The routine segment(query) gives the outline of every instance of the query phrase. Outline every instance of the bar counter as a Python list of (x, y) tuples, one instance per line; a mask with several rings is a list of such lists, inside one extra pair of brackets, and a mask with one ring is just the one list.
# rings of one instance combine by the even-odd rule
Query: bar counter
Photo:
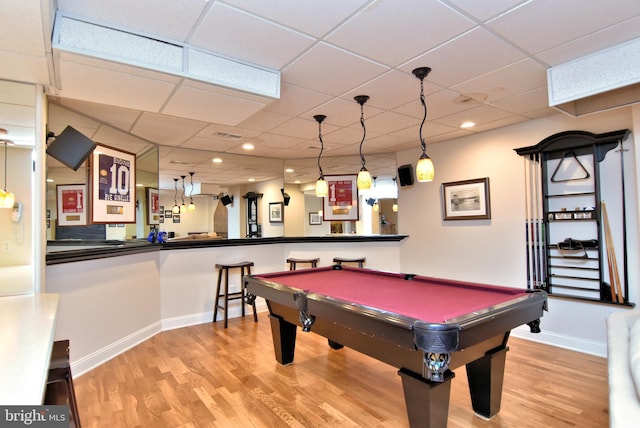
[(0, 405), (42, 405), (48, 374), (49, 363), (56, 325), (59, 300), (59, 294), (29, 294), (21, 295), (0, 297), (0, 324), (2, 328), (0, 335)]

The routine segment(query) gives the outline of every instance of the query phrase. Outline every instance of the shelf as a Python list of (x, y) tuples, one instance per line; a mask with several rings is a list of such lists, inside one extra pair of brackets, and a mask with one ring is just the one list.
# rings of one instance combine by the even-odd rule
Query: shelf
[(567, 197), (588, 196), (595, 196), (595, 192), (589, 191), (591, 192), (585, 192), (565, 193), (561, 194), (545, 195), (545, 198), (556, 198)]

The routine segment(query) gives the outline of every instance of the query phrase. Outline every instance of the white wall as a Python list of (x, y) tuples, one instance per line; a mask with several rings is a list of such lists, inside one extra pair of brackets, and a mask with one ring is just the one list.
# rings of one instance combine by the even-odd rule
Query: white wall
[[(526, 288), (524, 165), (524, 160), (512, 149), (534, 145), (549, 136), (562, 131), (579, 130), (600, 133), (633, 127), (631, 108), (626, 108), (578, 119), (560, 114), (438, 144), (429, 145), (427, 151), (436, 168), (436, 180), (431, 183), (418, 183), (399, 188), (399, 233), (410, 235), (401, 245), (401, 270), (439, 277)], [(611, 312), (624, 309), (611, 305), (550, 298), (549, 311), (543, 318), (542, 335), (531, 335), (520, 329), (516, 332), (529, 338), (598, 355), (606, 355), (605, 317)], [(441, 183), (483, 177), (490, 178), (491, 220), (442, 221)], [(416, 150), (398, 153), (398, 165), (409, 163), (415, 165), (420, 153), (416, 143)], [(639, 283), (637, 272), (630, 272), (630, 297), (637, 300)], [(636, 189), (635, 171), (628, 171), (628, 186)], [(636, 231), (629, 238), (631, 248), (637, 248), (638, 236)], [(636, 207), (635, 196), (626, 202)], [(637, 257), (630, 253), (632, 264)], [(607, 189), (602, 189), (605, 200)], [(630, 223), (637, 224), (635, 217)]]

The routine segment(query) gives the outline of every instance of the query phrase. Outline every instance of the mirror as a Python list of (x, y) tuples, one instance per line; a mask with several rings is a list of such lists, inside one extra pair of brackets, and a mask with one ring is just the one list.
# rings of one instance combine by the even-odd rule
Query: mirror
[[(323, 199), (315, 196), (315, 183), (319, 176), (318, 162), (317, 158), (287, 159), (284, 163), (285, 192), (291, 198), (286, 209), (285, 236), (321, 236), (333, 234), (358, 234), (362, 235), (379, 234), (397, 234), (397, 212), (392, 209), (397, 200), (396, 165), (395, 153), (366, 155), (366, 167), (375, 180), (371, 189), (359, 192), (360, 215), (358, 221), (324, 221), (323, 210)], [(362, 168), (360, 156), (352, 156), (323, 156), (321, 160), (322, 169), (325, 176), (355, 174)], [(367, 204), (366, 200), (371, 200), (371, 204)]]

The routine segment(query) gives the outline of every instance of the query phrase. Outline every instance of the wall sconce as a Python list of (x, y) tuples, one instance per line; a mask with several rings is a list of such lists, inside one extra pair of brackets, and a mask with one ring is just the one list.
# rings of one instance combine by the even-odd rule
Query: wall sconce
[(365, 159), (363, 155), (362, 150), (363, 145), (366, 135), (366, 130), (364, 118), (363, 113), (363, 106), (365, 102), (370, 98), (366, 95), (358, 95), (353, 98), (360, 104), (361, 110), (360, 123), (363, 129), (363, 136), (359, 148), (359, 152), (362, 164), (362, 167), (357, 177), (357, 186), (358, 190), (365, 190), (371, 188), (372, 183), (372, 179), (370, 174), (365, 166)]
[(416, 176), (418, 182), (432, 182), (435, 174), (433, 162), (426, 153), (426, 144), (422, 135), (422, 131), (427, 115), (427, 108), (424, 95), (423, 83), (425, 78), (430, 72), (432, 68), (426, 67), (418, 67), (411, 72), (420, 80), (420, 101), (423, 107), (424, 114), (419, 131), (419, 135), (422, 152), (422, 154), (418, 161), (416, 168)]
[(281, 194), (282, 192), (284, 206), (288, 206), (291, 198), (289, 194), (284, 191), (284, 188), (281, 188)]
[(193, 190), (193, 177), (195, 173), (196, 172), (189, 172), (190, 176), (190, 185), (191, 183), (190, 193), (189, 198), (190, 196), (190, 203), (188, 206), (188, 211), (191, 212), (195, 211), (196, 208), (192, 198)]
[(180, 213), (186, 213), (187, 209), (187, 207), (184, 200), (185, 192), (185, 181), (186, 175), (183, 175), (181, 176), (182, 180), (182, 203), (180, 207)]
[(320, 161), (324, 149), (321, 128), (321, 122), (327, 117), (324, 115), (315, 115), (314, 118), (318, 123), (319, 129), (319, 140), (321, 144), (321, 149), (317, 160), (319, 172), (319, 177), (316, 182), (315, 191), (317, 197), (328, 197), (328, 185), (324, 178), (323, 172)]
[(176, 214), (180, 213), (180, 208), (177, 203), (177, 191), (178, 193), (177, 184), (179, 179), (178, 178), (174, 178), (174, 186), (175, 190), (174, 197), (174, 205), (172, 209), (172, 211), (175, 215)]
[[(13, 193), (7, 190), (7, 168), (8, 146), (14, 143), (10, 140), (3, 139), (1, 140), (4, 145), (4, 185), (0, 193), (0, 208), (13, 208), (15, 201), (15, 197)], [(8, 132), (5, 130), (0, 128), (0, 134), (5, 134)]]

